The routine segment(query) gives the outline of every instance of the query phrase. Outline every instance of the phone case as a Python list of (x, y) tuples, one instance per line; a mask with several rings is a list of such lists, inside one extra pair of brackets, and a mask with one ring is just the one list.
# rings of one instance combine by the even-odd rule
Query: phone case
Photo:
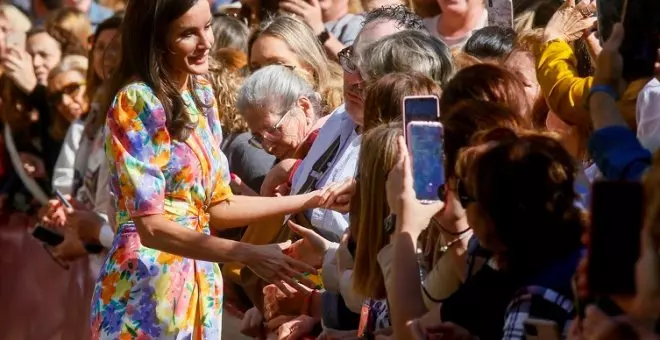
[(57, 232), (51, 229), (44, 227), (40, 225), (36, 225), (31, 234), (35, 238), (44, 243), (51, 246), (56, 246), (64, 241), (64, 236)]
[(488, 26), (513, 27), (513, 7), (512, 0), (488, 0)]

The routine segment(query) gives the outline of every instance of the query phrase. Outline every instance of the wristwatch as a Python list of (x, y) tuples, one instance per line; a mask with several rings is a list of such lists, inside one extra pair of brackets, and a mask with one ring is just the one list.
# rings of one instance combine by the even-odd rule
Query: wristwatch
[(330, 35), (327, 29), (323, 28), (325, 29), (318, 35), (317, 34), (317, 38), (321, 45), (325, 44), (330, 37)]

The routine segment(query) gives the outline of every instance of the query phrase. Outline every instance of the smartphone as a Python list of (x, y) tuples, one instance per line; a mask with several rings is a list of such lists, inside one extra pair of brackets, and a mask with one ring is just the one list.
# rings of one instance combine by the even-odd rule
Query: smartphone
[(548, 320), (536, 319), (528, 318), (530, 319), (525, 320), (523, 324), (525, 335), (525, 340), (560, 340), (563, 338), (556, 322)]
[(73, 207), (70, 203), (59, 190), (55, 190), (54, 193), (56, 197), (65, 207), (69, 209), (73, 209)]
[(488, 0), (488, 26), (513, 27), (513, 20), (514, 20), (512, 0)]
[(437, 122), (428, 122), (412, 121), (407, 126), (407, 144), (412, 161), (413, 183), (417, 199), (424, 203), (428, 203), (435, 202), (441, 199), (445, 181), (444, 157), (443, 142), (443, 127), (441, 123)]
[(595, 297), (619, 294), (635, 294), (635, 272), (636, 264), (640, 254), (640, 237), (644, 216), (644, 194), (642, 185), (638, 182), (610, 181), (598, 181), (593, 184), (591, 199), (591, 224), (589, 229), (590, 235), (588, 254), (588, 266), (587, 270), (589, 294)]
[(26, 35), (24, 32), (20, 32), (10, 31), (11, 32), (7, 32), (5, 40), (7, 46), (12, 46), (18, 49), (23, 50), (25, 49), (26, 43)]
[(603, 43), (609, 38), (614, 24), (619, 21), (624, 25), (625, 37), (620, 50), (624, 62), (623, 69), (623, 78), (628, 82), (638, 79), (654, 76), (654, 65), (658, 58), (657, 51), (660, 46), (660, 15), (654, 15), (660, 12), (660, 1), (656, 0), (597, 0), (599, 32)]
[(64, 241), (64, 236), (56, 231), (49, 228), (44, 227), (39, 224), (37, 224), (33, 229), (31, 233), (33, 237), (42, 242), (50, 246), (56, 246), (60, 244)]
[(403, 120), (404, 136), (407, 132), (407, 125), (412, 122), (438, 122), (440, 117), (439, 101), (438, 96), (406, 96), (403, 100)]
[[(52, 229), (44, 227), (39, 224), (37, 224), (32, 230), (31, 234), (33, 237), (47, 245), (55, 247), (62, 243), (64, 240), (64, 236), (58, 232)], [(103, 251), (104, 247), (99, 244), (84, 244), (84, 247), (87, 252), (93, 254), (97, 254)]]

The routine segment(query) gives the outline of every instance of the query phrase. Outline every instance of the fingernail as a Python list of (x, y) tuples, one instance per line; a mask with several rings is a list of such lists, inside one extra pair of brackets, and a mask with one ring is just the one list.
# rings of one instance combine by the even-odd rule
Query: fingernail
[(233, 173), (230, 173), (230, 177), (232, 180), (236, 180), (237, 179), (237, 175)]

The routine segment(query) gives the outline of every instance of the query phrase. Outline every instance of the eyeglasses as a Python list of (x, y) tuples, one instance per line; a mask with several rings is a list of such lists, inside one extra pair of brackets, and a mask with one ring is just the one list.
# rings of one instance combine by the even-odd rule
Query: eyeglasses
[(261, 134), (253, 134), (248, 143), (252, 146), (259, 149), (265, 149), (263, 145), (264, 141), (267, 140), (271, 142), (278, 141), (281, 137), (281, 133), (279, 129), (283, 122), (285, 118), (291, 110), (287, 110), (274, 125), (270, 128), (263, 132), (269, 137), (265, 137)]
[(345, 72), (352, 74), (358, 72), (358, 67), (353, 61), (353, 45), (346, 47), (340, 51), (337, 55), (340, 64)]
[(84, 82), (82, 83), (72, 83), (64, 86), (62, 90), (50, 93), (48, 97), (48, 101), (52, 104), (56, 104), (60, 103), (64, 95), (74, 96), (78, 94), (81, 89), (85, 84)]
[(459, 178), (456, 182), (456, 189), (459, 201), (461, 205), (464, 209), (471, 203), (475, 202), (476, 200), (475, 198), (471, 196), (468, 192), (464, 181), (460, 179)]

